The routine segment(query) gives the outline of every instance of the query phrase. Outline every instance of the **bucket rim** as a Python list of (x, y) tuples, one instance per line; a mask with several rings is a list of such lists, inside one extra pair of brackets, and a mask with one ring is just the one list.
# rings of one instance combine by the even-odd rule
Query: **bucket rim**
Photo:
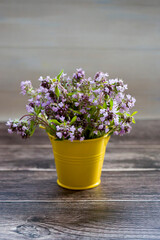
[(58, 140), (53, 136), (48, 133), (47, 133), (50, 138), (52, 138), (52, 140), (62, 142), (77, 143), (82, 143), (86, 142), (84, 143), (89, 142), (98, 141), (102, 139), (109, 138), (111, 137), (107, 135), (107, 134), (101, 137), (92, 139), (84, 139), (83, 141), (77, 140), (70, 141), (69, 139), (65, 140)]
[[(59, 142), (65, 142), (74, 143), (78, 143), (91, 142), (96, 141), (107, 138), (109, 139), (111, 137), (107, 135), (109, 134), (105, 134), (104, 136), (96, 138), (90, 139), (84, 139), (83, 141), (77, 140), (70, 141), (69, 139), (65, 140), (59, 140)], [(51, 140), (58, 141), (56, 138), (49, 133), (47, 133), (50, 139), (51, 138), (53, 139)], [(45, 129), (45, 127), (40, 126), (40, 128)]]

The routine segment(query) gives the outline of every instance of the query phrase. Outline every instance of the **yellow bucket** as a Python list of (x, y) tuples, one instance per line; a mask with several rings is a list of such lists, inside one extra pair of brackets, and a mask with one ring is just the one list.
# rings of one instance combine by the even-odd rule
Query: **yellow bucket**
[(76, 140), (72, 141), (68, 140), (57, 141), (54, 137), (48, 134), (52, 145), (58, 179), (57, 181), (58, 185), (64, 188), (75, 190), (81, 190), (86, 189), (93, 188), (99, 185), (101, 181), (100, 179), (106, 147), (110, 137), (106, 136), (99, 138), (86, 140), (82, 141)]

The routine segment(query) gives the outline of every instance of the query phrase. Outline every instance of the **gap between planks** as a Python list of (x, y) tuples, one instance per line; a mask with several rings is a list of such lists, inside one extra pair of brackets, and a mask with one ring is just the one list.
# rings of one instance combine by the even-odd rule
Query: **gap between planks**
[[(127, 148), (144, 148), (151, 149), (153, 148), (160, 149), (160, 145), (156, 144), (150, 145), (152, 144), (145, 144), (147, 145), (142, 144), (138, 143), (140, 144), (134, 144), (118, 143), (112, 143), (108, 144), (108, 145), (106, 149), (109, 148), (119, 149), (124, 148), (124, 149)], [(10, 149), (14, 149), (16, 148), (17, 150), (17, 147), (21, 148), (25, 148), (30, 149), (37, 148), (35, 149), (44, 148), (50, 149), (52, 148), (50, 144), (40, 145), (32, 145), (34, 144), (30, 145), (17, 144), (15, 145), (0, 145), (0, 150), (1, 148)]]
[[(125, 168), (120, 169), (122, 168), (113, 169), (115, 168), (111, 169), (112, 168), (106, 169), (105, 168), (101, 170), (103, 171), (101, 172), (119, 172), (123, 171), (125, 172), (140, 171), (160, 171), (160, 168), (127, 168), (129, 169)], [(38, 172), (55, 172), (56, 170), (57, 169), (52, 169), (36, 168), (14, 168), (10, 169), (4, 168), (0, 168), (0, 172), (6, 171), (10, 172), (11, 171), (24, 171), (33, 172), (31, 171), (35, 172), (33, 171)]]
[[(79, 199), (80, 200), (76, 199), (77, 200), (67, 199), (60, 200), (56, 199), (58, 200), (0, 200), (0, 203), (78, 203), (82, 202), (80, 203), (91, 202), (91, 203), (98, 202), (160, 202), (160, 199), (155, 200), (147, 199), (149, 200), (145, 199), (94, 199), (96, 200), (88, 199), (83, 199), (85, 200)], [(75, 191), (74, 189), (73, 191)]]

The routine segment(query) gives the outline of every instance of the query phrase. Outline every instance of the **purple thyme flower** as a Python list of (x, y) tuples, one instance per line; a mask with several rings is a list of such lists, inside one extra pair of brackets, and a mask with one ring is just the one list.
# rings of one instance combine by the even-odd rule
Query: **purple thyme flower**
[(8, 133), (11, 134), (13, 133), (13, 130), (12, 129), (8, 129)]
[(84, 139), (84, 137), (80, 137), (80, 141), (83, 141)]
[(101, 122), (104, 122), (105, 121), (105, 117), (100, 117)]
[(65, 117), (63, 116), (61, 116), (60, 119), (63, 123), (65, 119)]
[(119, 132), (118, 131), (114, 131), (114, 135), (119, 135)]
[(105, 132), (106, 134), (110, 131), (109, 130), (108, 128), (105, 128)]
[(83, 115), (84, 113), (85, 115), (86, 111), (85, 109), (81, 109), (80, 111)]
[(34, 109), (29, 103), (27, 106), (26, 104), (26, 109), (28, 113), (34, 113)]
[(57, 105), (62, 108), (64, 105), (62, 102)]
[(98, 135), (98, 131), (96, 130), (92, 132), (95, 134)]
[(106, 81), (109, 75), (107, 74), (109, 73), (97, 72), (95, 76), (94, 75), (94, 80), (97, 82), (102, 82)]
[(28, 81), (22, 81), (21, 84), (21, 94), (25, 95), (28, 91), (32, 89), (32, 86), (31, 81), (27, 80)]
[[(21, 92), (24, 96), (27, 92), (29, 96), (28, 104), (26, 106), (28, 113), (28, 119), (33, 118), (36, 126), (38, 117), (45, 122), (46, 126), (52, 126), (54, 130), (52, 134), (58, 139), (81, 140), (104, 136), (108, 132), (120, 135), (130, 132), (132, 121), (134, 122), (134, 119), (129, 110), (135, 105), (135, 98), (128, 94), (124, 93), (127, 88), (127, 84), (123, 84), (123, 80), (117, 78), (115, 79), (108, 79), (108, 74), (101, 72), (96, 73), (93, 79), (91, 77), (87, 78), (85, 76), (85, 72), (80, 68), (73, 74), (73, 78), (69, 77), (61, 71), (61, 74), (57, 77), (52, 78), (48, 76), (43, 79), (42, 75), (39, 79), (40, 85), (37, 89), (33, 89), (31, 82), (27, 81), (21, 83)], [(30, 122), (19, 120), (11, 120), (7, 122), (9, 132), (11, 133), (15, 132), (25, 138), (29, 137), (33, 132), (33, 121), (31, 125)], [(71, 120), (75, 116), (77, 117), (76, 121), (70, 124)], [(60, 122), (56, 125), (52, 120), (54, 119)]]
[(30, 133), (31, 135), (30, 131), (34, 130), (32, 129), (30, 129), (30, 125), (29, 122), (28, 122), (24, 120), (9, 120), (6, 125), (9, 127), (8, 130), (8, 131), (11, 135), (11, 133), (16, 133), (21, 135), (23, 137), (21, 138), (26, 138), (30, 137)]
[(114, 118), (114, 122), (115, 126), (118, 126), (119, 124), (119, 116), (117, 114)]
[(70, 134), (70, 136), (69, 140), (72, 141), (73, 141), (75, 137), (74, 136), (73, 134)]
[(43, 81), (43, 77), (41, 75), (38, 80), (41, 81)]
[(62, 138), (62, 133), (60, 132), (56, 132), (57, 137), (60, 139)]
[(77, 72), (73, 74), (73, 78), (79, 80), (77, 79), (85, 78), (85, 72), (81, 69), (83, 68), (76, 69), (77, 71)]
[(99, 125), (98, 129), (101, 129), (99, 130), (103, 129), (104, 125), (102, 124), (100, 125)]
[(83, 130), (83, 129), (84, 128), (80, 127), (77, 129), (81, 134)]
[(75, 102), (75, 105), (76, 107), (80, 105), (79, 104), (78, 102)]

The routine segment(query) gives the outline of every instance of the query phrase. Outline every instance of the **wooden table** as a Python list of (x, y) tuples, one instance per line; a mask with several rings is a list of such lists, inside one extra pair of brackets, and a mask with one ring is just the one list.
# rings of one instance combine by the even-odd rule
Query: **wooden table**
[(109, 144), (108, 144), (101, 178), (102, 182), (101, 185), (93, 189), (82, 191), (74, 191), (63, 189), (56, 184), (56, 172), (54, 164), (52, 150), (48, 139), (43, 130), (38, 130), (30, 140), (22, 140), (17, 136), (8, 135), (4, 123), (0, 124), (0, 240), (14, 240), (43, 239), (47, 240), (60, 239), (108, 239), (112, 240), (133, 239), (143, 239), (148, 240), (155, 239), (160, 240), (160, 147), (159, 143), (160, 135), (160, 120), (138, 120), (131, 134), (123, 137), (111, 137)]

